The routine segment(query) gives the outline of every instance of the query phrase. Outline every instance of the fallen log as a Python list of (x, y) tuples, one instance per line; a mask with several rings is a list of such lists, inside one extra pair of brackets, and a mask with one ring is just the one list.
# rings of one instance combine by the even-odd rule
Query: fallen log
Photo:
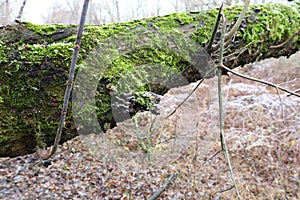
[[(209, 41), (216, 18), (219, 9), (213, 9), (206, 12), (178, 13), (134, 21), (97, 26), (93, 25), (86, 26), (83, 37), (78, 68), (85, 68), (87, 63), (100, 64), (103, 68), (100, 74), (93, 74), (98, 77), (97, 89), (94, 93), (98, 120), (103, 130), (115, 126), (116, 122), (111, 109), (111, 101), (114, 89), (122, 79), (123, 75), (135, 70), (132, 74), (139, 76), (139, 72), (157, 65), (163, 66), (164, 70), (160, 71), (162, 67), (156, 68), (155, 72), (160, 74), (162, 79), (168, 80), (168, 87), (157, 82), (147, 84), (138, 89), (142, 91), (150, 91), (156, 94), (163, 94), (171, 87), (182, 85), (201, 79), (207, 71), (206, 65), (210, 62), (214, 63), (218, 61), (217, 48), (212, 52), (206, 51), (205, 47)], [(77, 25), (37, 25), (28, 23), (0, 27), (0, 151), (0, 156), (17, 156), (32, 152), (36, 146), (52, 145), (58, 124), (68, 71), (77, 29)], [(300, 22), (300, 4), (295, 3), (291, 6), (280, 4), (256, 5), (249, 8), (239, 30), (227, 43), (224, 56), (224, 64), (231, 69), (256, 61), (271, 57), (289, 56), (299, 50), (300, 46), (299, 35), (289, 40), (298, 31)], [(125, 105), (125, 111), (134, 113), (138, 110), (147, 109), (148, 102), (136, 94), (125, 94), (126, 98), (131, 99), (131, 105)], [(63, 133), (62, 142), (74, 137), (77, 133), (70, 108)], [(225, 7), (225, 14), (228, 20), (228, 30), (235, 23), (242, 8), (241, 6)], [(279, 45), (287, 41), (288, 45)], [(203, 55), (206, 59), (203, 64)], [(277, 44), (280, 48), (274, 48)], [(103, 55), (109, 56), (103, 59)], [(147, 66), (140, 68), (136, 66)]]

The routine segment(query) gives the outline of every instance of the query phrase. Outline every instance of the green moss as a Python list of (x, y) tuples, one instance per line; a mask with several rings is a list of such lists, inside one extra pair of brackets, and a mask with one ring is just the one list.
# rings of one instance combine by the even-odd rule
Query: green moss
[(207, 43), (209, 40), (211, 36), (213, 27), (215, 23), (218, 12), (218, 11), (217, 7), (216, 9), (212, 9), (208, 11), (201, 13), (198, 14), (198, 18), (200, 19), (196, 29), (190, 35), (193, 40), (201, 44)]
[(27, 28), (32, 31), (38, 34), (43, 36), (44, 35), (49, 35), (55, 33), (57, 30), (62, 29), (69, 27), (71, 27), (66, 25), (61, 24), (49, 25), (43, 25), (35, 24), (28, 22), (23, 22), (22, 24), (26, 25)]
[(8, 140), (8, 138), (9, 137), (5, 136), (0, 135), (0, 143), (4, 142)]
[[(178, 13), (129, 22), (111, 24), (99, 26), (87, 25), (84, 30), (78, 62), (78, 66), (82, 68), (86, 67), (86, 60), (92, 51), (99, 47), (99, 54), (104, 53), (99, 62), (105, 70), (100, 74), (91, 74), (100, 79), (96, 94), (96, 102), (98, 119), (104, 126), (112, 120), (110, 91), (106, 86), (110, 85), (115, 91), (133, 91), (138, 102), (150, 107), (149, 95), (144, 91), (152, 90), (152, 86), (147, 83), (157, 81), (162, 84), (171, 77), (181, 75), (187, 64), (191, 59), (189, 54), (198, 50), (199, 46), (191, 43), (190, 38), (200, 44), (205, 44), (209, 40), (219, 9), (213, 9), (202, 13)], [(37, 25), (29, 23), (23, 25), (43, 38), (35, 44), (29, 44), (22, 40), (13, 44), (9, 44), (4, 40), (0, 40), (0, 78), (1, 82), (0, 93), (0, 146), (5, 145), (6, 139), (12, 141), (29, 136), (33, 138), (35, 133), (47, 143), (51, 143), (55, 135), (60, 113), (65, 88), (65, 84), (73, 51), (74, 42), (76, 38), (75, 34), (66, 38), (53, 42), (47, 37), (63, 28), (71, 28), (75, 26), (57, 25)], [(243, 45), (254, 44), (248, 48), (256, 48), (256, 44), (262, 41), (267, 41), (260, 48), (267, 48), (269, 44), (279, 43), (293, 34), (299, 27), (299, 7), (292, 7), (279, 4), (251, 6), (246, 15), (246, 22), (238, 34), (243, 40)], [(229, 25), (235, 22), (242, 8), (241, 6), (225, 7), (225, 12)], [(70, 112), (66, 124), (66, 128), (73, 127)], [(95, 108), (86, 107), (84, 112), (89, 112)], [(144, 46), (140, 45), (147, 40), (152, 41)], [(131, 80), (122, 85), (122, 79)], [(152, 69), (148, 67), (159, 66), (158, 68)], [(151, 77), (145, 72), (151, 71)], [(13, 32), (12, 37), (18, 34)], [(298, 36), (294, 40), (299, 40)]]
[[(0, 110), (5, 112), (0, 112), (1, 119), (0, 122), (0, 135), (9, 139), (5, 142), (0, 142), (0, 146), (6, 147), (0, 153), (2, 156), (7, 151), (24, 151), (25, 146), (34, 148), (35, 144), (43, 144), (42, 142), (37, 143), (36, 136), (39, 142), (42, 138), (48, 144), (52, 143), (57, 128), (60, 110), (59, 109), (62, 103), (66, 80), (73, 51), (73, 44), (61, 42), (48, 44), (42, 44), (44, 42), (35, 41), (40, 44), (28, 44), (21, 40), (18, 42), (4, 45), (9, 46), (9, 55), (5, 64), (1, 63), (0, 72), (1, 85), (0, 90), (1, 101), (0, 106)], [(19, 141), (20, 146), (9, 146), (13, 143), (16, 143)], [(48, 30), (47, 34), (51, 29), (39, 29), (44, 31)], [(70, 137), (64, 134), (63, 139)], [(69, 116), (67, 121), (72, 121)], [(25, 140), (21, 146), (21, 140)], [(81, 59), (81, 55), (78, 57)]]
[[(263, 41), (270, 41), (270, 44), (274, 44), (278, 43), (284, 39), (282, 38), (287, 38), (291, 36), (299, 27), (300, 22), (299, 15), (299, 7), (293, 7), (285, 5), (279, 4), (266, 4), (268, 5), (255, 6), (257, 7), (251, 6), (250, 9), (251, 9), (248, 13), (248, 25), (242, 36), (246, 43), (250, 43), (256, 44)], [(258, 12), (256, 15), (252, 15), (254, 10)]]
[(146, 21), (153, 21), (153, 27), (157, 28), (170, 30), (176, 28), (178, 28), (183, 25), (188, 24), (195, 23), (196, 18), (195, 17), (195, 16), (190, 13), (186, 13), (178, 13), (170, 14), (159, 18), (155, 17), (150, 18)]
[[(81, 50), (83, 53), (87, 53), (90, 51), (95, 49), (95, 47), (99, 46), (104, 41), (110, 37), (123, 32), (129, 32), (135, 28), (142, 28), (146, 27), (147, 23), (145, 21), (135, 20), (136, 21), (129, 22), (115, 23), (104, 25), (99, 26), (91, 25), (85, 27), (84, 32), (82, 38), (81, 46)], [(76, 38), (76, 35), (74, 35), (69, 37), (64, 41), (74, 43)]]
[(6, 53), (9, 49), (6, 45), (4, 40), (0, 40), (0, 64), (7, 63), (8, 59), (7, 57), (7, 53)]
[(71, 57), (73, 52), (73, 44), (71, 43), (55, 43), (47, 45), (40, 44), (36, 44), (32, 45), (28, 44), (19, 47), (20, 53), (20, 60), (22, 61), (26, 61), (28, 64), (33, 65), (41, 65), (45, 60), (46, 59), (50, 59), (61, 60), (61, 59), (66, 62), (64, 63), (70, 62)]

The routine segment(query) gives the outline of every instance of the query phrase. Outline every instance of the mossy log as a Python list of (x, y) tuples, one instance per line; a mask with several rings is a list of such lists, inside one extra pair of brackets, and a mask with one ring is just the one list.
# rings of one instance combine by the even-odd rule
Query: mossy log
[[(32, 152), (36, 146), (44, 144), (52, 145), (58, 124), (69, 66), (77, 30), (77, 25), (37, 25), (28, 23), (0, 27), (0, 156), (17, 156)], [(282, 43), (292, 36), (299, 29), (300, 19), (299, 11), (300, 7), (299, 3), (288, 6), (281, 4), (269, 4), (267, 5), (258, 5), (250, 7), (240, 28), (235, 36), (227, 45), (225, 53), (225, 65), (232, 68), (256, 61), (271, 57), (288, 56), (299, 50), (300, 44), (299, 36), (294, 38), (292, 42), (284, 48), (271, 49), (270, 46)], [(203, 12), (179, 13), (122, 23), (117, 23), (98, 26), (86, 25), (84, 33), (78, 62), (78, 66), (83, 66), (88, 56), (99, 46), (103, 45), (108, 38), (119, 34), (131, 32), (136, 29), (146, 32), (156, 33), (162, 30), (166, 32), (179, 34), (203, 47), (208, 43), (218, 12), (218, 8)], [(159, 64), (174, 70), (183, 75), (188, 82), (200, 80), (201, 76), (197, 70), (197, 63), (191, 61), (191, 57), (196, 56), (200, 49), (195, 47), (192, 54), (181, 56), (159, 47), (165, 43), (164, 38), (156, 37), (151, 39), (159, 40), (154, 47), (140, 49), (136, 48), (119, 57), (113, 61), (107, 71), (100, 76), (96, 98), (98, 109), (98, 120), (103, 127), (113, 122), (110, 106), (110, 90), (126, 70), (131, 70), (136, 66), (150, 63)], [(77, 134), (72, 117), (71, 108), (70, 108), (63, 133), (62, 142), (73, 137)], [(228, 20), (228, 28), (232, 27), (243, 7), (235, 6), (224, 9)], [(160, 94), (167, 91), (159, 85), (141, 88)], [(217, 54), (210, 52), (214, 62), (217, 62)], [(136, 42), (145, 38), (135, 38)], [(135, 34), (129, 34), (128, 37), (135, 37)]]

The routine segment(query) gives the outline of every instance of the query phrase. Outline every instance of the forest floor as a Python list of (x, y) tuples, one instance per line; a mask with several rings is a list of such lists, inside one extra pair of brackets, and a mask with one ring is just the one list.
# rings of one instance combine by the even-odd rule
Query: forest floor
[[(105, 140), (97, 135), (79, 136), (63, 144), (53, 158), (39, 166), (32, 163), (37, 157), (33, 154), (12, 158), (0, 158), (0, 199), (146, 199), (159, 189), (170, 176), (174, 174), (174, 178), (158, 199), (232, 199), (236, 198), (229, 172), (220, 144), (218, 126), (218, 110), (216, 85), (216, 79), (211, 79), (204, 82), (181, 108), (166, 120), (165, 118), (192, 90), (198, 83), (193, 83), (187, 86), (172, 89), (162, 97), (160, 105), (161, 114), (156, 116), (146, 112), (138, 114), (134, 119), (119, 123), (117, 127), (109, 131)], [(225, 137), (229, 151), (231, 162), (240, 193), (243, 199), (300, 199), (300, 97), (290, 96), (271, 87), (240, 78), (229, 73), (229, 77), (224, 77)], [(235, 70), (248, 75), (278, 84), (291, 90), (300, 89), (300, 52), (288, 58), (270, 59), (254, 64), (250, 64)]]

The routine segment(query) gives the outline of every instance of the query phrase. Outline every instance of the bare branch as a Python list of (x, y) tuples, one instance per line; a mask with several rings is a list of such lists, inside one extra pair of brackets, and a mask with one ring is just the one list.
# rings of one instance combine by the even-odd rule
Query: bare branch
[(218, 193), (222, 193), (230, 190), (234, 188), (234, 186), (230, 186), (230, 187), (219, 191), (214, 194)]
[(71, 13), (72, 13), (73, 17), (76, 17), (76, 14), (74, 10), (69, 1), (70, 0), (66, 0), (67, 4), (70, 9)]
[(221, 148), (220, 150), (219, 150), (216, 152), (202, 163), (200, 166), (204, 165), (205, 164), (211, 160), (219, 154), (222, 150)]
[(175, 0), (175, 3), (173, 3), (173, 6), (175, 10), (175, 12), (179, 12), (180, 11), (179, 8), (179, 0)]
[(4, 2), (0, 4), (0, 8), (6, 4), (8, 4), (8, 0), (4, 1), (2, 1)]
[[(245, 15), (248, 9), (250, 2), (250, 0), (245, 0), (244, 6), (242, 12), (239, 17), (237, 21), (234, 25), (230, 32), (227, 34), (226, 34), (224, 42), (228, 41), (237, 31), (240, 26)], [(212, 52), (216, 51), (219, 47), (220, 45), (220, 41), (218, 44), (211, 48), (211, 52)]]
[(148, 200), (156, 200), (160, 195), (167, 187), (175, 177), (174, 173), (173, 175), (172, 173), (170, 176), (165, 182), (162, 187), (153, 194)]
[(200, 81), (192, 91), (193, 92), (190, 92), (186, 98), (171, 112), (167, 117), (164, 118), (167, 119), (175, 113), (186, 101), (196, 90), (201, 84), (204, 80), (204, 78), (200, 80)]
[(300, 94), (295, 93), (299, 91), (299, 90), (294, 91), (294, 92), (280, 86), (270, 82), (259, 79), (253, 77), (247, 76), (232, 70), (227, 67), (223, 65), (222, 64), (222, 68), (232, 73), (233, 74), (246, 79), (261, 83), (275, 88), (279, 88), (278, 89), (283, 91), (289, 93), (289, 95), (293, 95), (299, 97), (300, 97)]
[[(276, 88), (277, 95), (279, 99), (280, 103), (281, 113), (281, 118), (284, 118), (285, 114), (284, 116), (284, 111), (283, 104), (281, 96), (279, 92), (279, 90), (280, 89)], [(285, 123), (285, 121), (282, 122)]]
[[(300, 92), (300, 89), (298, 89), (293, 92), (295, 93)], [(290, 94), (286, 96), (291, 96), (291, 94)]]
[(237, 31), (240, 26), (245, 15), (248, 9), (250, 2), (250, 0), (245, 0), (244, 6), (242, 12), (239, 17), (237, 21), (234, 26), (228, 34), (226, 34), (225, 41), (226, 41), (232, 37)]
[(222, 3), (219, 9), (219, 11), (215, 24), (212, 35), (208, 44), (207, 49), (209, 53), (212, 47), (213, 42), (214, 42), (217, 31), (220, 24), (221, 14), (223, 10), (223, 3)]
[(211, 75), (212, 72), (216, 70), (216, 67), (212, 67), (202, 78), (200, 81), (192, 91), (174, 110), (166, 117), (164, 118), (167, 119), (175, 113), (186, 101), (196, 90), (201, 84), (204, 80), (206, 78)]
[(222, 29), (220, 45), (220, 51), (218, 71), (218, 91), (219, 107), (220, 133), (220, 137), (222, 149), (224, 151), (226, 162), (227, 160), (228, 167), (230, 172), (230, 176), (234, 186), (237, 197), (237, 199), (241, 199), (237, 185), (235, 179), (233, 171), (231, 164), (227, 146), (226, 143), (224, 135), (224, 113), (223, 109), (222, 85), (222, 69), (223, 63), (224, 43), (225, 39), (226, 23), (225, 18), (222, 13), (222, 20), (223, 24), (222, 25)]
[(27, 0), (23, 0), (23, 3), (21, 7), (18, 15), (15, 20), (16, 23), (21, 23), (21, 20), (23, 13), (24, 8), (26, 4)]
[(6, 0), (2, 2), (0, 6), (0, 12), (2, 12), (0, 18), (0, 24), (6, 24), (10, 22), (11, 20), (10, 21), (11, 17), (11, 8), (9, 0)]
[(65, 119), (67, 112), (68, 107), (68, 103), (70, 96), (72, 88), (75, 70), (81, 42), (82, 35), (84, 27), (85, 21), (86, 16), (89, 3), (89, 0), (85, 0), (83, 5), (80, 23), (79, 26), (76, 39), (74, 48), (73, 53), (70, 70), (69, 69), (69, 74), (66, 88), (65, 93), (62, 111), (61, 110), (60, 122), (57, 131), (54, 143), (49, 154), (47, 153), (46, 155), (42, 155), (42, 159), (45, 160), (49, 159), (52, 155), (53, 156), (57, 149), (61, 138), (62, 130), (64, 125)]
[(285, 47), (284, 48), (288, 47), (288, 46), (293, 40), (296, 36), (300, 35), (300, 29), (299, 27), (298, 31), (297, 31), (289, 38), (284, 42), (278, 45), (274, 45), (270, 46), (270, 49), (274, 49), (281, 48)]
[(222, 150), (225, 150), (226, 148), (226, 143), (225, 143), (223, 131), (225, 130), (223, 128), (224, 124), (223, 112), (222, 97), (222, 84), (221, 80), (222, 72), (221, 66), (223, 65), (223, 55), (224, 51), (225, 33), (225, 28), (226, 30), (225, 23), (225, 18), (223, 14), (224, 13), (221, 13), (222, 19), (222, 29), (220, 45), (219, 61), (218, 72), (218, 91), (219, 107), (219, 111), (220, 129), (220, 137), (222, 146)]
[(115, 8), (116, 8), (116, 16), (117, 14), (116, 18), (117, 16), (117, 21), (121, 21), (120, 13), (119, 4), (119, 0), (113, 0), (112, 3), (113, 3)]

